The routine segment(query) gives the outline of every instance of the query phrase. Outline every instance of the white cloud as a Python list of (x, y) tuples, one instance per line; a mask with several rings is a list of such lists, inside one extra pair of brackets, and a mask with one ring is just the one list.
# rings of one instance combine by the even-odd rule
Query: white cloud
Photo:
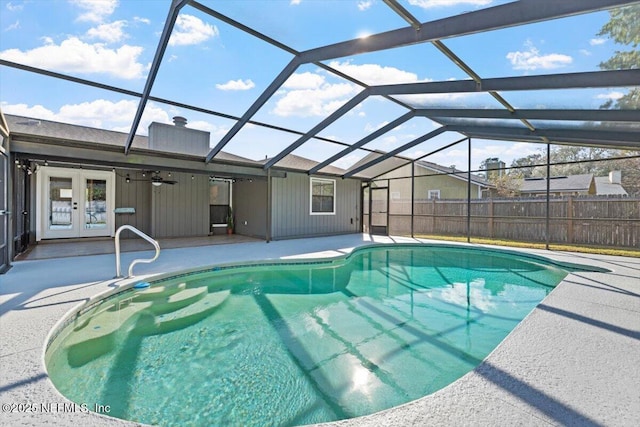
[(276, 103), (276, 105), (272, 112), (279, 116), (296, 116), (300, 117), (321, 116), (326, 116), (337, 109), (360, 90), (357, 86), (349, 83), (339, 83), (335, 84), (325, 83), (318, 87), (280, 91), (281, 98)]
[(237, 79), (239, 80), (232, 80), (227, 82), (223, 84), (216, 84), (215, 87), (220, 90), (227, 91), (240, 91), (249, 90), (255, 87), (255, 83), (250, 79), (246, 80)]
[(589, 41), (589, 43), (592, 47), (593, 46), (601, 45), (605, 43), (606, 43), (607, 39), (601, 38), (594, 38)]
[(368, 9), (372, 6), (373, 2), (370, 0), (362, 0), (358, 2), (357, 6), (360, 11), (364, 11)]
[(325, 77), (321, 75), (315, 73), (307, 72), (302, 73), (295, 73), (289, 77), (283, 85), (282, 88), (287, 89), (292, 89), (296, 90), (303, 89), (316, 89), (321, 87), (325, 82)]
[(368, 85), (376, 85), (406, 83), (412, 83), (427, 80), (419, 80), (415, 73), (404, 71), (394, 67), (385, 66), (381, 66), (377, 64), (365, 64), (357, 65), (353, 64), (349, 61), (342, 62), (336, 61), (332, 61), (329, 65), (333, 68), (357, 79)]
[(580, 49), (580, 51), (579, 51), (582, 55), (587, 56), (591, 56), (592, 54), (589, 50), (585, 49)]
[(461, 5), (485, 6), (493, 2), (491, 0), (409, 0), (409, 4), (415, 6), (420, 7), (425, 9), (441, 7), (449, 7)]
[(169, 41), (169, 45), (175, 46), (186, 45), (193, 45), (201, 43), (211, 38), (219, 35), (219, 31), (217, 27), (204, 22), (200, 19), (194, 16), (185, 14), (181, 14), (177, 17), (174, 29)]
[(525, 43), (526, 51), (509, 52), (506, 57), (511, 62), (513, 69), (518, 70), (554, 69), (563, 67), (571, 64), (573, 61), (572, 57), (565, 55), (556, 53), (541, 55), (539, 51), (530, 40)]
[(115, 21), (111, 23), (106, 24), (102, 24), (94, 28), (92, 28), (87, 31), (87, 35), (89, 38), (96, 39), (110, 43), (119, 42), (125, 38), (125, 34), (123, 28), (128, 24), (123, 20)]
[(227, 134), (230, 128), (226, 126), (222, 126), (214, 125), (206, 121), (201, 121), (197, 120), (188, 122), (187, 127), (193, 129), (209, 132), (210, 134), (210, 146), (214, 146), (222, 137)]
[(144, 18), (138, 17), (137, 16), (133, 18), (134, 22), (138, 22), (146, 24), (150, 24), (151, 22), (148, 18)]
[(301, 4), (301, 1), (303, 0), (291, 0), (290, 3), (290, 5), (297, 5)]
[(0, 58), (11, 61), (40, 68), (59, 71), (90, 74), (101, 73), (108, 74), (119, 78), (130, 79), (141, 78), (146, 67), (137, 60), (143, 51), (142, 47), (136, 46), (124, 45), (116, 49), (105, 48), (103, 44), (87, 44), (75, 37), (70, 37), (59, 45), (47, 42), (43, 46), (27, 51), (22, 51), (18, 49), (10, 49), (0, 52)]
[(605, 100), (617, 100), (623, 97), (625, 94), (621, 92), (617, 91), (613, 91), (605, 94), (599, 94), (595, 97), (596, 99)]
[[(41, 119), (124, 132), (129, 132), (132, 119), (136, 114), (138, 102), (134, 100), (123, 100), (115, 102), (102, 99), (98, 99), (88, 102), (64, 105), (56, 112), (41, 105), (13, 104), (2, 103), (2, 108), (5, 113)], [(150, 101), (146, 107), (138, 130), (138, 134), (146, 134), (150, 123), (154, 121), (164, 123), (170, 123), (170, 118), (168, 113)]]
[(23, 9), (23, 5), (18, 5), (11, 3), (13, 2), (8, 2), (6, 5), (7, 10), (14, 12), (19, 11), (20, 11)]
[[(374, 125), (370, 123), (368, 123), (366, 124), (364, 129), (367, 133), (371, 133), (385, 126), (390, 122), (386, 121), (382, 121), (384, 122), (377, 124), (379, 125)], [(400, 126), (395, 129), (399, 129), (402, 127)]]
[(10, 25), (3, 30), (6, 32), (18, 29), (20, 28), (20, 22), (18, 19), (15, 23)]
[(78, 17), (78, 21), (86, 21), (99, 23), (104, 21), (104, 19), (112, 14), (118, 6), (119, 0), (68, 0), (71, 4), (75, 5), (85, 12)]

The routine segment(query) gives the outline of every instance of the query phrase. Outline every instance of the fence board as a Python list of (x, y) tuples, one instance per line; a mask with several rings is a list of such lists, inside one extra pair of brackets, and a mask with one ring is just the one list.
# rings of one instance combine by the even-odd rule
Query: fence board
[[(583, 245), (640, 248), (640, 198), (565, 197), (551, 199), (549, 205), (550, 219), (549, 242), (554, 243), (569, 243)], [(546, 242), (546, 200), (538, 198), (526, 199), (472, 199), (471, 204), (471, 237), (485, 237), (530, 242)], [(414, 204), (414, 234), (433, 234), (463, 236), (467, 234), (467, 200), (416, 200)], [(411, 212), (410, 200), (393, 200), (390, 205), (389, 228), (390, 234), (410, 234)]]

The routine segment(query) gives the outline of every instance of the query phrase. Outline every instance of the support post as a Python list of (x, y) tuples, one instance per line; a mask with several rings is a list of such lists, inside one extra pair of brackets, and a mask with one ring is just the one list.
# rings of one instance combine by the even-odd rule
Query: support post
[(415, 190), (415, 161), (412, 161), (411, 164), (411, 237), (414, 238), (414, 216), (415, 210), (414, 211)]
[(470, 243), (471, 239), (470, 240), (471, 234), (471, 147), (471, 137), (468, 140), (468, 156), (467, 187), (467, 242)]
[(546, 183), (546, 220), (545, 227), (546, 225), (545, 238), (545, 249), (549, 250), (550, 234), (550, 178), (551, 180), (550, 171), (550, 145), (551, 144), (547, 143), (547, 151), (546, 174), (547, 178)]
[(270, 243), (272, 236), (272, 183), (271, 168), (267, 168), (267, 196), (266, 229), (266, 243)]

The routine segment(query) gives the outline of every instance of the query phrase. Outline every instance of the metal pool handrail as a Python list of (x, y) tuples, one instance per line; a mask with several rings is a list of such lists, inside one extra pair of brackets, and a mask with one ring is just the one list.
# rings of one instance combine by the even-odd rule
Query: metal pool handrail
[(138, 263), (150, 263), (156, 260), (160, 253), (160, 247), (158, 242), (136, 228), (130, 225), (123, 225), (116, 230), (115, 239), (116, 270), (116, 278), (122, 277), (121, 273), (120, 252), (120, 233), (126, 229), (133, 232), (153, 245), (155, 249), (155, 257), (148, 259), (137, 259), (131, 262), (128, 271), (128, 277), (133, 277), (132, 271), (134, 266)]

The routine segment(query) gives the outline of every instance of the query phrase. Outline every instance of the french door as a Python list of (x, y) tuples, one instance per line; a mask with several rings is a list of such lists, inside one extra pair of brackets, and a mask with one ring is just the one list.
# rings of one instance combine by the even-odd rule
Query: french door
[(114, 210), (115, 173), (111, 171), (101, 171), (81, 169), (72, 169), (48, 167), (40, 167), (37, 176), (37, 209), (39, 216), (37, 223), (36, 234), (36, 240), (64, 238), (108, 236), (113, 236), (115, 223)]

